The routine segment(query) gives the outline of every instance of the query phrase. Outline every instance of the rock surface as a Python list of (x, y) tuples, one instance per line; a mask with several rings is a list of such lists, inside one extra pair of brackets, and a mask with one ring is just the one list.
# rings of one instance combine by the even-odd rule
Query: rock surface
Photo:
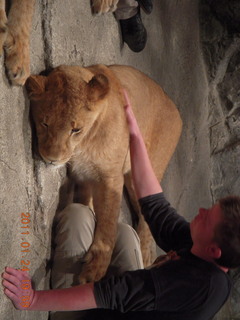
[[(206, 65), (206, 70), (208, 75), (209, 91), (208, 99), (209, 119), (209, 129), (210, 151), (211, 181), (210, 188), (213, 201), (230, 194), (239, 194), (240, 186), (240, 180), (239, 178), (240, 168), (240, 96), (239, 92), (240, 72), (240, 2), (235, 0), (228, 1), (218, 0), (209, 1), (205, 0), (201, 1), (200, 10), (201, 39)], [(240, 319), (240, 308), (239, 304), (240, 292), (240, 269), (229, 272), (234, 284), (231, 296), (227, 303), (218, 315), (217, 319)]]
[[(233, 193), (239, 194), (240, 182), (239, 175), (240, 139), (240, 107), (239, 84), (240, 76), (239, 1), (213, 0), (194, 1), (190, 0), (180, 1), (168, 0), (154, 1), (154, 10), (150, 16), (141, 14), (148, 33), (148, 42), (143, 52), (137, 54), (132, 52), (122, 43), (118, 25), (113, 15), (95, 16), (91, 15), (90, 0), (71, 0), (71, 5), (67, 5), (65, 0), (44, 0), (37, 1), (31, 37), (31, 73), (38, 73), (44, 69), (62, 64), (79, 64), (85, 66), (96, 63), (116, 64), (128, 64), (140, 69), (158, 82), (171, 97), (179, 109), (183, 120), (183, 134), (163, 180), (164, 192), (175, 207), (189, 220), (194, 216), (200, 206), (209, 206), (219, 197)], [(0, 106), (0, 154), (1, 254), (0, 267), (2, 271), (6, 265), (18, 268), (22, 266), (22, 260), (28, 263), (37, 289), (49, 288), (48, 261), (51, 255), (51, 227), (59, 200), (59, 189), (63, 182), (66, 174), (65, 169), (55, 170), (45, 165), (32, 151), (35, 139), (29, 120), (29, 104), (24, 88), (10, 86), (6, 78), (3, 65), (4, 61), (1, 57)], [(48, 318), (48, 314), (44, 312), (20, 312), (15, 310), (0, 291), (0, 319), (17, 320), (44, 320)], [(230, 300), (215, 319), (240, 319), (239, 300), (239, 270), (232, 272), (235, 286)], [(30, 222), (23, 215), (29, 213)], [(30, 234), (22, 235), (27, 230)]]

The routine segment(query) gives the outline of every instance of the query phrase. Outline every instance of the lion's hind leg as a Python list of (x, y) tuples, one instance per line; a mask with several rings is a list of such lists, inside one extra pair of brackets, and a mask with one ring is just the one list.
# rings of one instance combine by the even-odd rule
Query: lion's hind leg
[(116, 10), (117, 6), (117, 4), (119, 0), (92, 0), (91, 2), (92, 8), (92, 12), (95, 14), (101, 14), (109, 12), (114, 12)]
[(144, 267), (151, 265), (156, 258), (156, 244), (153, 238), (149, 228), (147, 224), (144, 219), (143, 215), (141, 214), (141, 210), (139, 205), (132, 185), (131, 174), (129, 173), (124, 176), (124, 184), (126, 188), (125, 198), (126, 198), (132, 216), (134, 228), (135, 228), (137, 232), (140, 239), (141, 249), (143, 260)]
[(5, 63), (7, 71), (8, 77), (12, 84), (23, 85), (30, 74), (30, 62), (29, 43), (29, 39), (31, 26), (32, 16), (34, 8), (35, 0), (13, 0), (12, 3), (8, 18), (8, 29), (7, 38), (4, 46), (5, 48)]

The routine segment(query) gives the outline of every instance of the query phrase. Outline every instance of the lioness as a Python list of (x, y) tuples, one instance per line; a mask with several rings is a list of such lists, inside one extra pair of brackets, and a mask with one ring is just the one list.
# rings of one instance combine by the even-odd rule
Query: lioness
[[(48, 76), (34, 75), (30, 76), (26, 84), (28, 96), (31, 101), (31, 110), (36, 127), (38, 140), (39, 153), (46, 162), (55, 165), (70, 163), (73, 172), (83, 184), (85, 190), (82, 202), (88, 205), (92, 195), (97, 221), (94, 240), (85, 258), (86, 263), (80, 277), (81, 283), (98, 280), (104, 275), (109, 264), (115, 241), (117, 223), (122, 195), (123, 183), (126, 186), (133, 209), (139, 211), (131, 181), (128, 131), (123, 107), (125, 102), (122, 93), (122, 88), (126, 89), (130, 99), (147, 147), (153, 167), (160, 180), (179, 140), (182, 124), (178, 111), (173, 103), (156, 83), (140, 71), (128, 66), (113, 65), (108, 67), (103, 65), (95, 65), (85, 68), (78, 66), (62, 66), (55, 68)], [(138, 232), (140, 236), (145, 265), (151, 264), (151, 237), (147, 226), (139, 214)]]
[[(6, 0), (0, 0), (0, 57), (5, 49), (5, 63), (9, 79), (13, 85), (23, 85), (30, 74), (30, 64), (29, 41), (29, 34), (30, 36), (32, 18), (35, 4), (35, 0), (11, 0), (11, 7), (9, 11), (8, 17), (6, 16), (5, 5)], [(108, 12), (113, 12), (116, 8), (118, 0), (89, 0), (92, 8), (92, 12), (100, 14)]]

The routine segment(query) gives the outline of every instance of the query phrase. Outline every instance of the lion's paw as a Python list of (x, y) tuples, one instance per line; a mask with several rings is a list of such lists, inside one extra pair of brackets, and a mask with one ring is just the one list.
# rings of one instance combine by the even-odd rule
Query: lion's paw
[(4, 10), (0, 10), (0, 56), (1, 56), (3, 52), (3, 48), (7, 35), (7, 18)]
[(156, 253), (152, 250), (150, 249), (152, 248), (146, 248), (148, 249), (144, 248), (146, 249), (142, 249), (142, 253), (143, 263), (144, 267), (149, 267), (153, 262), (156, 258)]
[(29, 48), (29, 44), (28, 40), (24, 35), (18, 34), (13, 34), (10, 32), (8, 32), (7, 40), (6, 40), (4, 48), (5, 50), (5, 63), (7, 71), (8, 77), (12, 84), (17, 85), (24, 85), (26, 80), (30, 74), (30, 65)]
[(105, 274), (109, 265), (111, 257), (111, 255), (110, 251), (102, 251), (99, 247), (98, 249), (94, 246), (95, 248), (92, 247), (88, 252), (84, 258), (85, 263), (84, 264), (81, 273), (79, 277), (79, 280), (81, 284), (97, 281), (101, 279)]
[(117, 2), (118, 4), (119, 0), (92, 0), (92, 12), (95, 14), (101, 14), (109, 12), (113, 12), (115, 11), (117, 7)]

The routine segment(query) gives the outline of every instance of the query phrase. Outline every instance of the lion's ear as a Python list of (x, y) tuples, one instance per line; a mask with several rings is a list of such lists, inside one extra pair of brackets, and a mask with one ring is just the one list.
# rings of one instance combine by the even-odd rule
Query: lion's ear
[(88, 82), (87, 87), (87, 95), (88, 101), (92, 102), (96, 102), (99, 100), (103, 99), (109, 91), (109, 83), (108, 79), (105, 75), (101, 74), (99, 74), (95, 76)]
[(45, 91), (46, 84), (47, 80), (47, 77), (39, 75), (31, 75), (27, 80), (25, 85), (29, 99), (32, 100), (39, 100), (41, 96)]

